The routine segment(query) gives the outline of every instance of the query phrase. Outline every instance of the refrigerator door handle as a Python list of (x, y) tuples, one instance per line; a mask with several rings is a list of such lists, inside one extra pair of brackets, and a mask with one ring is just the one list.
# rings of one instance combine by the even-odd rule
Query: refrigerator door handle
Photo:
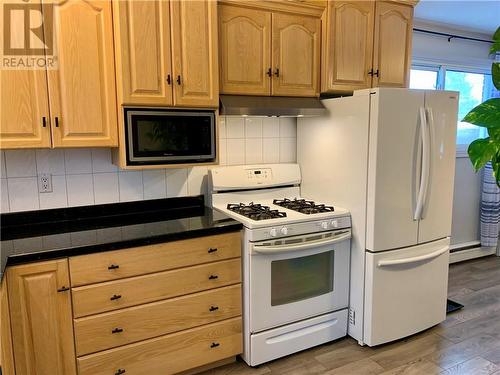
[(449, 250), (449, 246), (447, 246), (428, 254), (419, 256), (407, 258), (391, 260), (380, 260), (377, 265), (380, 267), (396, 265), (407, 264), (432, 259), (437, 257), (445, 253)]
[(416, 220), (420, 220), (422, 217), (422, 212), (427, 192), (430, 170), (430, 143), (426, 111), (424, 107), (420, 107), (419, 114), (420, 112), (420, 124), (422, 143), (422, 170), (421, 174), (418, 194), (416, 206), (413, 219)]
[(430, 177), (432, 166), (433, 154), (432, 141), (432, 137), (434, 125), (434, 121), (433, 117), (432, 108), (426, 106), (425, 113), (426, 111), (426, 116), (428, 132), (429, 147), (428, 148), (429, 161), (428, 165), (427, 180), (424, 198), (423, 198), (421, 218), (422, 219), (424, 218), (424, 214), (427, 206), (427, 198), (429, 194), (430, 187)]

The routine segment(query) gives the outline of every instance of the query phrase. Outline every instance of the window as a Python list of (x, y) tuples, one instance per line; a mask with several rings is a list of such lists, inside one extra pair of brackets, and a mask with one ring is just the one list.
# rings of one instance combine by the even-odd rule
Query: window
[(457, 154), (466, 156), (466, 151), (469, 144), (476, 139), (486, 137), (487, 133), (486, 129), (461, 121), (468, 112), (477, 105), (486, 100), (493, 97), (500, 97), (500, 92), (493, 86), (491, 75), (476, 71), (464, 70), (442, 66), (422, 66), (416, 65), (411, 69), (410, 76), (410, 88), (423, 89), (440, 89), (456, 91), (460, 91), (457, 133)]

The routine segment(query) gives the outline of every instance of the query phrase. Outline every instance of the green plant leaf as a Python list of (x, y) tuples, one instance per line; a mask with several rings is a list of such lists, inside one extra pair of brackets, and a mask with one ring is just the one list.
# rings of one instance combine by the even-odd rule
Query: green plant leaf
[(496, 90), (500, 90), (500, 62), (494, 62), (492, 65), (492, 70), (491, 68), (492, 74), (492, 79), (494, 86), (498, 89)]
[(500, 41), (500, 28), (499, 26), (493, 36), (493, 40), (496, 41)]
[(489, 54), (494, 54), (498, 51), (500, 51), (500, 40), (496, 40), (498, 41), (494, 41), (490, 48)]
[(497, 185), (500, 189), (500, 150), (497, 150), (496, 154), (495, 155), (492, 159), (492, 164), (493, 174), (496, 180)]
[(486, 163), (493, 159), (493, 158), (497, 152), (497, 149), (494, 142), (489, 139), (491, 138), (487, 138), (483, 139), (478, 139), (474, 141), (469, 145), (468, 150), (468, 154), (471, 161), (476, 172), (482, 168), (483, 168)]
[(498, 128), (487, 128), (488, 133), (489, 137), (500, 145), (500, 128), (496, 127)]
[(473, 108), (463, 119), (462, 121), (470, 123), (478, 126), (490, 128), (495, 128), (500, 127), (500, 98), (494, 98), (486, 101)]

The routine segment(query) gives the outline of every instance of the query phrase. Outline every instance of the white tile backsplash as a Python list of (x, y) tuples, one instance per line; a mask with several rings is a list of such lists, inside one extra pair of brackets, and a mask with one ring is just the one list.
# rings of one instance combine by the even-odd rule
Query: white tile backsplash
[(40, 205), (40, 209), (48, 209), (68, 207), (67, 195), (66, 175), (52, 175), (52, 192), (48, 193), (40, 193), (39, 196)]
[(91, 149), (65, 149), (65, 164), (66, 174), (79, 174), (92, 173), (92, 164)]
[(164, 169), (157, 170), (144, 170), (143, 173), (144, 199), (157, 199), (166, 198), (166, 174)]
[(144, 197), (144, 193), (142, 175), (142, 171), (128, 171), (126, 172), (119, 172), (119, 192), (120, 202), (142, 200)]
[(81, 174), (71, 175), (67, 174), (66, 178), (68, 201), (68, 206), (76, 206), (91, 205), (95, 204), (94, 197), (93, 178), (93, 174)]
[[(121, 201), (128, 201), (203, 194), (207, 194), (207, 167), (197, 167), (186, 169), (166, 169), (135, 171), (122, 171), (112, 164), (111, 149), (105, 148), (83, 149), (23, 150), (12, 150), (0, 151), (1, 198), (0, 205), (0, 213), (8, 212), (111, 203)], [(219, 121), (219, 148), (218, 152), (220, 165), (234, 165), (268, 163), (296, 162), (296, 120), (289, 118), (247, 117), (228, 117), (220, 116)], [(52, 175), (53, 193), (39, 193), (36, 175), (46, 173)]]
[(114, 203), (119, 202), (119, 193), (118, 172), (111, 172), (109, 173), (95, 173), (93, 176), (93, 185), (95, 201), (95, 204), (99, 204)]
[(36, 167), (36, 163), (35, 150), (27, 149), (21, 150), (11, 150), (5, 151), (5, 159), (7, 176), (8, 178), (23, 177), (33, 177), (37, 175)]

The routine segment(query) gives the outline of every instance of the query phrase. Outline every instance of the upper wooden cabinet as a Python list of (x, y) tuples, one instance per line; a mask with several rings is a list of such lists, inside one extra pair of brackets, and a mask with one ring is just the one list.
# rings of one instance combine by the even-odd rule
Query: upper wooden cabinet
[(321, 22), (319, 18), (275, 13), (272, 16), (272, 34), (274, 78), (272, 85), (272, 95), (283, 96), (315, 96), (319, 95), (321, 32)]
[(217, 8), (216, 2), (206, 0), (202, 1), (184, 1), (150, 0), (142, 1), (129, 0), (113, 2), (114, 9), (115, 43), (119, 105), (151, 105), (197, 107), (218, 107)]
[(371, 1), (331, 1), (328, 6), (326, 31), (324, 37), (326, 47), (324, 51), (325, 57), (323, 65), (323, 91), (336, 90), (350, 90), (371, 87), (371, 77), (368, 73), (372, 66), (373, 46), (373, 29), (375, 3)]
[(76, 375), (76, 362), (74, 344), (69, 276), (67, 259), (11, 267), (7, 271), (12, 342), (16, 375)]
[(49, 123), (49, 107), (46, 74), (45, 70), (0, 70), (0, 148), (47, 148), (51, 146), (51, 139)]
[(219, 10), (219, 30), (220, 40), (219, 44), (221, 65), (220, 76), (221, 92), (228, 94), (269, 95), (271, 87), (271, 82), (270, 78), (272, 73), (271, 62), (271, 13), (267, 11), (243, 8), (226, 5), (220, 5)]
[(44, 23), (44, 34), (53, 36), (54, 53), (57, 59), (57, 66), (48, 70), (1, 70), (0, 75), (0, 147), (5, 148), (84, 147), (117, 146), (117, 129), (116, 98), (111, 3), (107, 1), (83, 0), (54, 3), (53, 12), (53, 23)]
[(322, 92), (349, 91), (372, 87), (407, 87), (411, 60), (411, 47), (413, 6), (414, 2), (376, 1), (332, 0), (328, 2), (327, 19), (323, 32)]
[(373, 87), (408, 87), (409, 83), (409, 75), (411, 64), (412, 22), (413, 14), (413, 8), (410, 6), (388, 2), (380, 2), (376, 3), (375, 22), (374, 51), (373, 66), (374, 72), (373, 83)]
[(319, 5), (285, 2), (256, 1), (249, 4), (240, 4), (236, 1), (224, 1), (219, 7), (219, 49), (221, 65), (220, 76), (220, 89), (223, 94), (296, 96), (319, 96), (321, 34), (321, 15), (324, 9)]
[(60, 66), (58, 70), (49, 70), (48, 75), (50, 112), (53, 122), (53, 143), (55, 147), (113, 146), (117, 144), (117, 127), (116, 98), (111, 5), (108, 1), (86, 1), (81, 0), (62, 3), (54, 7), (55, 43)]

